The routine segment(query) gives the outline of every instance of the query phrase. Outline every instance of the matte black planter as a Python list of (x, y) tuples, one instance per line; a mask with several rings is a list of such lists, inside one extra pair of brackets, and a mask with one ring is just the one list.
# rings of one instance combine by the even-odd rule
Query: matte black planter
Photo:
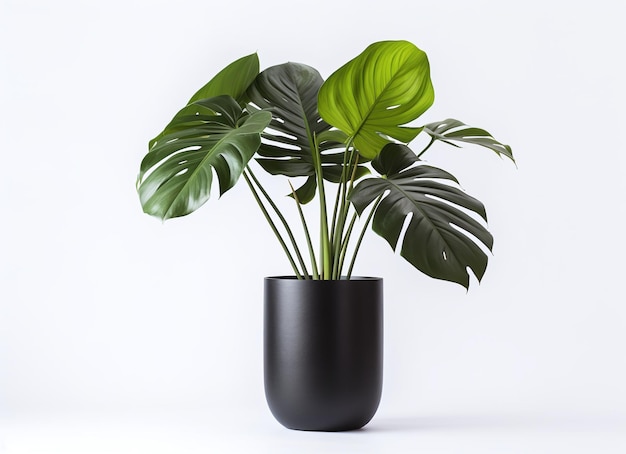
[(280, 423), (289, 429), (324, 431), (341, 431), (361, 428), (370, 421), (377, 409), (381, 397), (383, 357), (383, 282), (381, 278), (354, 277), (350, 280), (330, 281), (300, 280), (291, 277), (267, 277), (264, 283), (264, 359), (265, 393), (270, 410)]

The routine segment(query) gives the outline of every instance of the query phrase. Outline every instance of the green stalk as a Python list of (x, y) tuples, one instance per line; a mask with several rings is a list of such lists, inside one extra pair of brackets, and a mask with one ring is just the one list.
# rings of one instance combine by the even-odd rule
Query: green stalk
[(332, 219), (332, 222), (330, 230), (331, 234), (330, 240), (331, 244), (334, 244), (335, 236), (336, 223), (337, 219), (337, 214), (340, 203), (341, 189), (341, 179), (337, 189), (335, 198), (333, 211), (331, 219)]
[(259, 207), (263, 213), (272, 230), (277, 238), (283, 249), (292, 267), (294, 272), (298, 279), (302, 279), (303, 278), (297, 267), (295, 262), (286, 244), (275, 225), (269, 214), (267, 210), (263, 204), (250, 179), (246, 172), (244, 170), (243, 175)]
[(315, 255), (308, 227), (297, 194), (292, 185), (289, 181), (289, 185), (292, 191), (292, 194), (295, 201), (300, 216), (308, 247), (309, 251), (312, 269), (313, 273), (313, 277), (315, 280), (319, 280), (319, 276), (317, 264)]
[(343, 240), (341, 250), (341, 254), (338, 267), (338, 278), (340, 278), (343, 267), (348, 244), (351, 237), (352, 231), (357, 218), (357, 214), (356, 211), (353, 215)]
[(349, 141), (344, 152), (342, 167), (342, 171), (336, 194), (333, 212), (332, 218), (331, 233), (331, 244), (335, 245), (335, 234), (337, 219), (337, 215), (340, 204), (340, 199), (342, 192), (343, 187), (342, 182), (344, 181), (346, 169), (348, 165), (347, 157), (348, 155), (348, 151), (351, 141)]
[(313, 138), (314, 149), (312, 154), (314, 163), (317, 180), (320, 203), (320, 259), (322, 263), (322, 272), (321, 279), (331, 280), (331, 255), (329, 239), (328, 224), (327, 209), (326, 200), (321, 163), (321, 158), (319, 148), (315, 134)]
[(362, 229), (355, 247), (349, 268), (347, 274), (347, 279), (349, 280), (352, 274), (352, 272), (358, 252), (366, 230), (371, 221), (372, 218), (384, 194), (381, 194), (376, 200), (374, 204)]
[[(347, 251), (347, 246), (352, 234), (353, 227), (357, 217), (357, 213), (355, 212), (351, 220), (347, 231), (342, 242), (340, 257), (338, 267), (338, 278), (340, 278), (344, 263), (345, 256)], [(346, 202), (346, 207), (345, 216), (346, 218), (350, 208), (349, 199), (352, 192), (360, 155), (357, 152), (356, 158), (352, 167), (352, 172), (350, 180), (350, 184), (345, 196)], [(348, 274), (347, 279), (349, 280), (350, 276)]]
[(305, 279), (309, 279), (309, 274), (304, 261), (301, 254), (298, 246), (293, 234), (286, 220), (276, 205), (260, 183), (250, 168), (246, 166), (247, 171), (270, 205), (279, 218), (283, 225), (287, 233), (296, 254), (299, 263), (303, 271)]
[(351, 193), (353, 189), (354, 182), (356, 175), (356, 171), (358, 167), (359, 159), (360, 154), (357, 154), (356, 157), (351, 176), (350, 182), (350, 186), (347, 193), (346, 200), (349, 198)]
[(435, 141), (436, 140), (435, 137), (431, 137), (431, 139), (429, 143), (417, 156), (418, 159), (430, 148)]
[[(348, 165), (343, 167), (340, 185), (341, 188), (340, 207), (338, 211), (337, 221), (334, 232), (333, 241), (334, 254), (333, 269), (333, 279), (339, 279), (339, 265), (341, 250), (341, 246), (343, 239), (343, 234), (345, 227), (345, 223), (349, 206), (347, 199), (348, 193), (348, 185), (347, 170), (353, 166), (353, 160), (355, 152), (355, 149), (353, 148), (348, 161)], [(350, 141), (346, 148), (346, 155), (352, 142)], [(352, 179), (355, 174), (355, 169), (352, 170)], [(354, 167), (358, 161), (358, 156), (354, 163)]]

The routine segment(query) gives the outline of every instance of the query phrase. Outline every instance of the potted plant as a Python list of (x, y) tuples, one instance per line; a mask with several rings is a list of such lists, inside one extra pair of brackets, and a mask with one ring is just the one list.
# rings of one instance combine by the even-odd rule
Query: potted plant
[[(495, 140), (487, 131), (450, 119), (418, 127), (410, 125), (432, 105), (434, 97), (426, 54), (408, 41), (385, 41), (372, 44), (324, 81), (315, 68), (290, 62), (260, 71), (256, 53), (232, 62), (192, 96), (161, 133), (149, 142), (149, 151), (141, 163), (137, 187), (144, 212), (164, 220), (187, 215), (200, 207), (209, 199), (214, 174), (218, 179), (220, 195), (229, 190), (243, 177), (290, 264), (294, 275), (265, 278), (265, 384), (267, 401), (275, 417), (287, 427), (308, 430), (347, 430), (362, 427), (373, 417), (379, 403), (382, 384), (382, 279), (351, 275), (366, 229), (370, 226), (417, 269), (431, 277), (469, 286), (468, 267), (480, 282), (489, 260), (483, 249), (492, 250), (493, 238), (487, 229), (484, 205), (461, 189), (454, 175), (425, 163), (420, 159), (436, 140), (454, 146), (464, 142), (486, 147), (513, 160), (511, 148)], [(304, 248), (298, 244), (289, 223), (250, 167), (252, 159), (271, 174), (304, 179), (297, 189), (287, 183), (306, 240)], [(316, 199), (318, 204), (319, 242), (315, 246), (302, 206)], [(431, 139), (417, 154), (406, 145), (422, 132)], [(334, 192), (328, 192), (331, 183), (336, 185)]]

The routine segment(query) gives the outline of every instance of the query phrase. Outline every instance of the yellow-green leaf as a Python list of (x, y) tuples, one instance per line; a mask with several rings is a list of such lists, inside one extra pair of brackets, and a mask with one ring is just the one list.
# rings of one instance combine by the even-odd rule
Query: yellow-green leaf
[(347, 133), (352, 139), (355, 146), (364, 157), (371, 159), (377, 156), (385, 145), (394, 139), (403, 143), (408, 143), (420, 132), (422, 128), (404, 126), (417, 118), (431, 106), (434, 100), (434, 92), (430, 78), (428, 60), (426, 54), (408, 41), (385, 41), (372, 44), (365, 51), (332, 74), (320, 89), (318, 100), (319, 113), (326, 122)]

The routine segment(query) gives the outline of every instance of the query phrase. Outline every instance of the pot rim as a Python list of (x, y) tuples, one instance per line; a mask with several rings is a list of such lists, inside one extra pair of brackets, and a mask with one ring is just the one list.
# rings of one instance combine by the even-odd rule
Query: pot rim
[(340, 279), (326, 280), (304, 279), (299, 279), (293, 275), (284, 275), (280, 276), (268, 276), (263, 279), (268, 280), (287, 280), (307, 282), (339, 282), (362, 281), (381, 281), (384, 279), (382, 277), (362, 276), (351, 276), (349, 280), (344, 275)]

